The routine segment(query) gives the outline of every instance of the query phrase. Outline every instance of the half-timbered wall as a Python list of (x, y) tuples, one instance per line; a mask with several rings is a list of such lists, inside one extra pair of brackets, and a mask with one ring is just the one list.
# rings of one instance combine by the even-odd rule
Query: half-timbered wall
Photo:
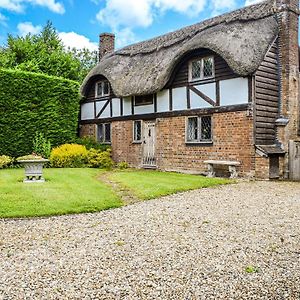
[[(109, 97), (99, 98), (95, 98), (95, 89), (96, 83), (100, 80), (106, 79), (98, 75), (90, 84), (87, 94), (86, 100), (82, 103), (81, 110), (81, 121), (106, 119), (112, 117), (118, 117), (136, 115), (142, 115), (169, 112), (183, 111), (193, 109), (202, 109), (223, 106), (235, 105), (248, 103), (252, 100), (249, 90), (250, 77), (239, 77), (233, 72), (225, 61), (218, 55), (206, 49), (191, 52), (185, 56), (175, 68), (170, 77), (165, 89), (153, 95), (154, 100), (153, 104), (143, 105), (135, 105), (134, 96), (121, 98), (116, 98), (113, 94), (113, 90)], [(214, 56), (214, 77), (208, 79), (189, 82), (188, 75), (189, 62), (193, 59), (209, 56)]]
[(263, 61), (255, 74), (255, 141), (257, 145), (275, 144), (276, 134), (275, 122), (278, 116), (279, 110), (279, 83), (278, 66), (277, 41), (275, 41), (267, 53)]

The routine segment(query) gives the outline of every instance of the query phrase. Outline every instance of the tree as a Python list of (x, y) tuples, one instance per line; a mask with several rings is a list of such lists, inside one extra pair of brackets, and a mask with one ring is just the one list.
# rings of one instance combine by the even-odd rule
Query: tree
[(67, 78), (81, 82), (91, 67), (93, 67), (96, 63), (94, 53), (86, 49), (80, 50), (74, 50), (66, 49), (60, 39), (56, 30), (50, 21), (49, 21), (40, 33), (35, 35), (29, 34), (24, 37), (8, 35), (7, 44), (6, 46), (0, 48), (0, 67), (42, 73)]

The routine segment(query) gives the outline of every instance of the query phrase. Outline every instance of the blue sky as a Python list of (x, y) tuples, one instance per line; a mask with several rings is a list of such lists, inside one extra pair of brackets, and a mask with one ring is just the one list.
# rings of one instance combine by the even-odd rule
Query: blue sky
[(116, 43), (118, 48), (143, 40), (196, 23), (202, 20), (254, 3), (260, 2), (260, 0), (0, 0), (0, 45), (4, 45), (8, 34), (17, 35), (25, 35), (28, 33), (38, 33), (48, 20), (52, 21), (60, 36), (65, 45), (78, 48), (87, 47), (91, 49), (97, 49), (99, 32), (114, 32), (116, 35)]

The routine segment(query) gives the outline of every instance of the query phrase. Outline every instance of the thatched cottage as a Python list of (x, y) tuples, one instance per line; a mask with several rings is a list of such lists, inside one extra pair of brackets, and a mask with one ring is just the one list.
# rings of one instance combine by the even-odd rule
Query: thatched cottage
[(82, 95), (80, 127), (80, 136), (92, 136), (102, 143), (111, 143), (114, 161), (127, 161), (131, 166), (169, 170), (203, 172), (207, 169), (206, 160), (219, 161), (238, 162), (240, 175), (261, 178), (284, 178), (300, 179), (299, 94), (298, 15), (299, 0), (268, 0), (170, 33), (114, 51), (114, 34), (104, 34), (100, 35), (100, 62), (87, 76), (82, 86)]

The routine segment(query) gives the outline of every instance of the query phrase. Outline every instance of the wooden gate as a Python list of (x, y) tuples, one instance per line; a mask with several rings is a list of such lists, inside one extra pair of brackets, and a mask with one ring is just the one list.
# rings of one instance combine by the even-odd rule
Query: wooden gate
[(289, 144), (289, 171), (290, 169), (289, 178), (292, 180), (300, 180), (300, 141), (290, 141)]
[(143, 148), (143, 167), (148, 168), (155, 168), (156, 166), (156, 150), (155, 152), (156, 144), (156, 132), (155, 121), (146, 121), (144, 122), (143, 131), (143, 141), (144, 139)]

